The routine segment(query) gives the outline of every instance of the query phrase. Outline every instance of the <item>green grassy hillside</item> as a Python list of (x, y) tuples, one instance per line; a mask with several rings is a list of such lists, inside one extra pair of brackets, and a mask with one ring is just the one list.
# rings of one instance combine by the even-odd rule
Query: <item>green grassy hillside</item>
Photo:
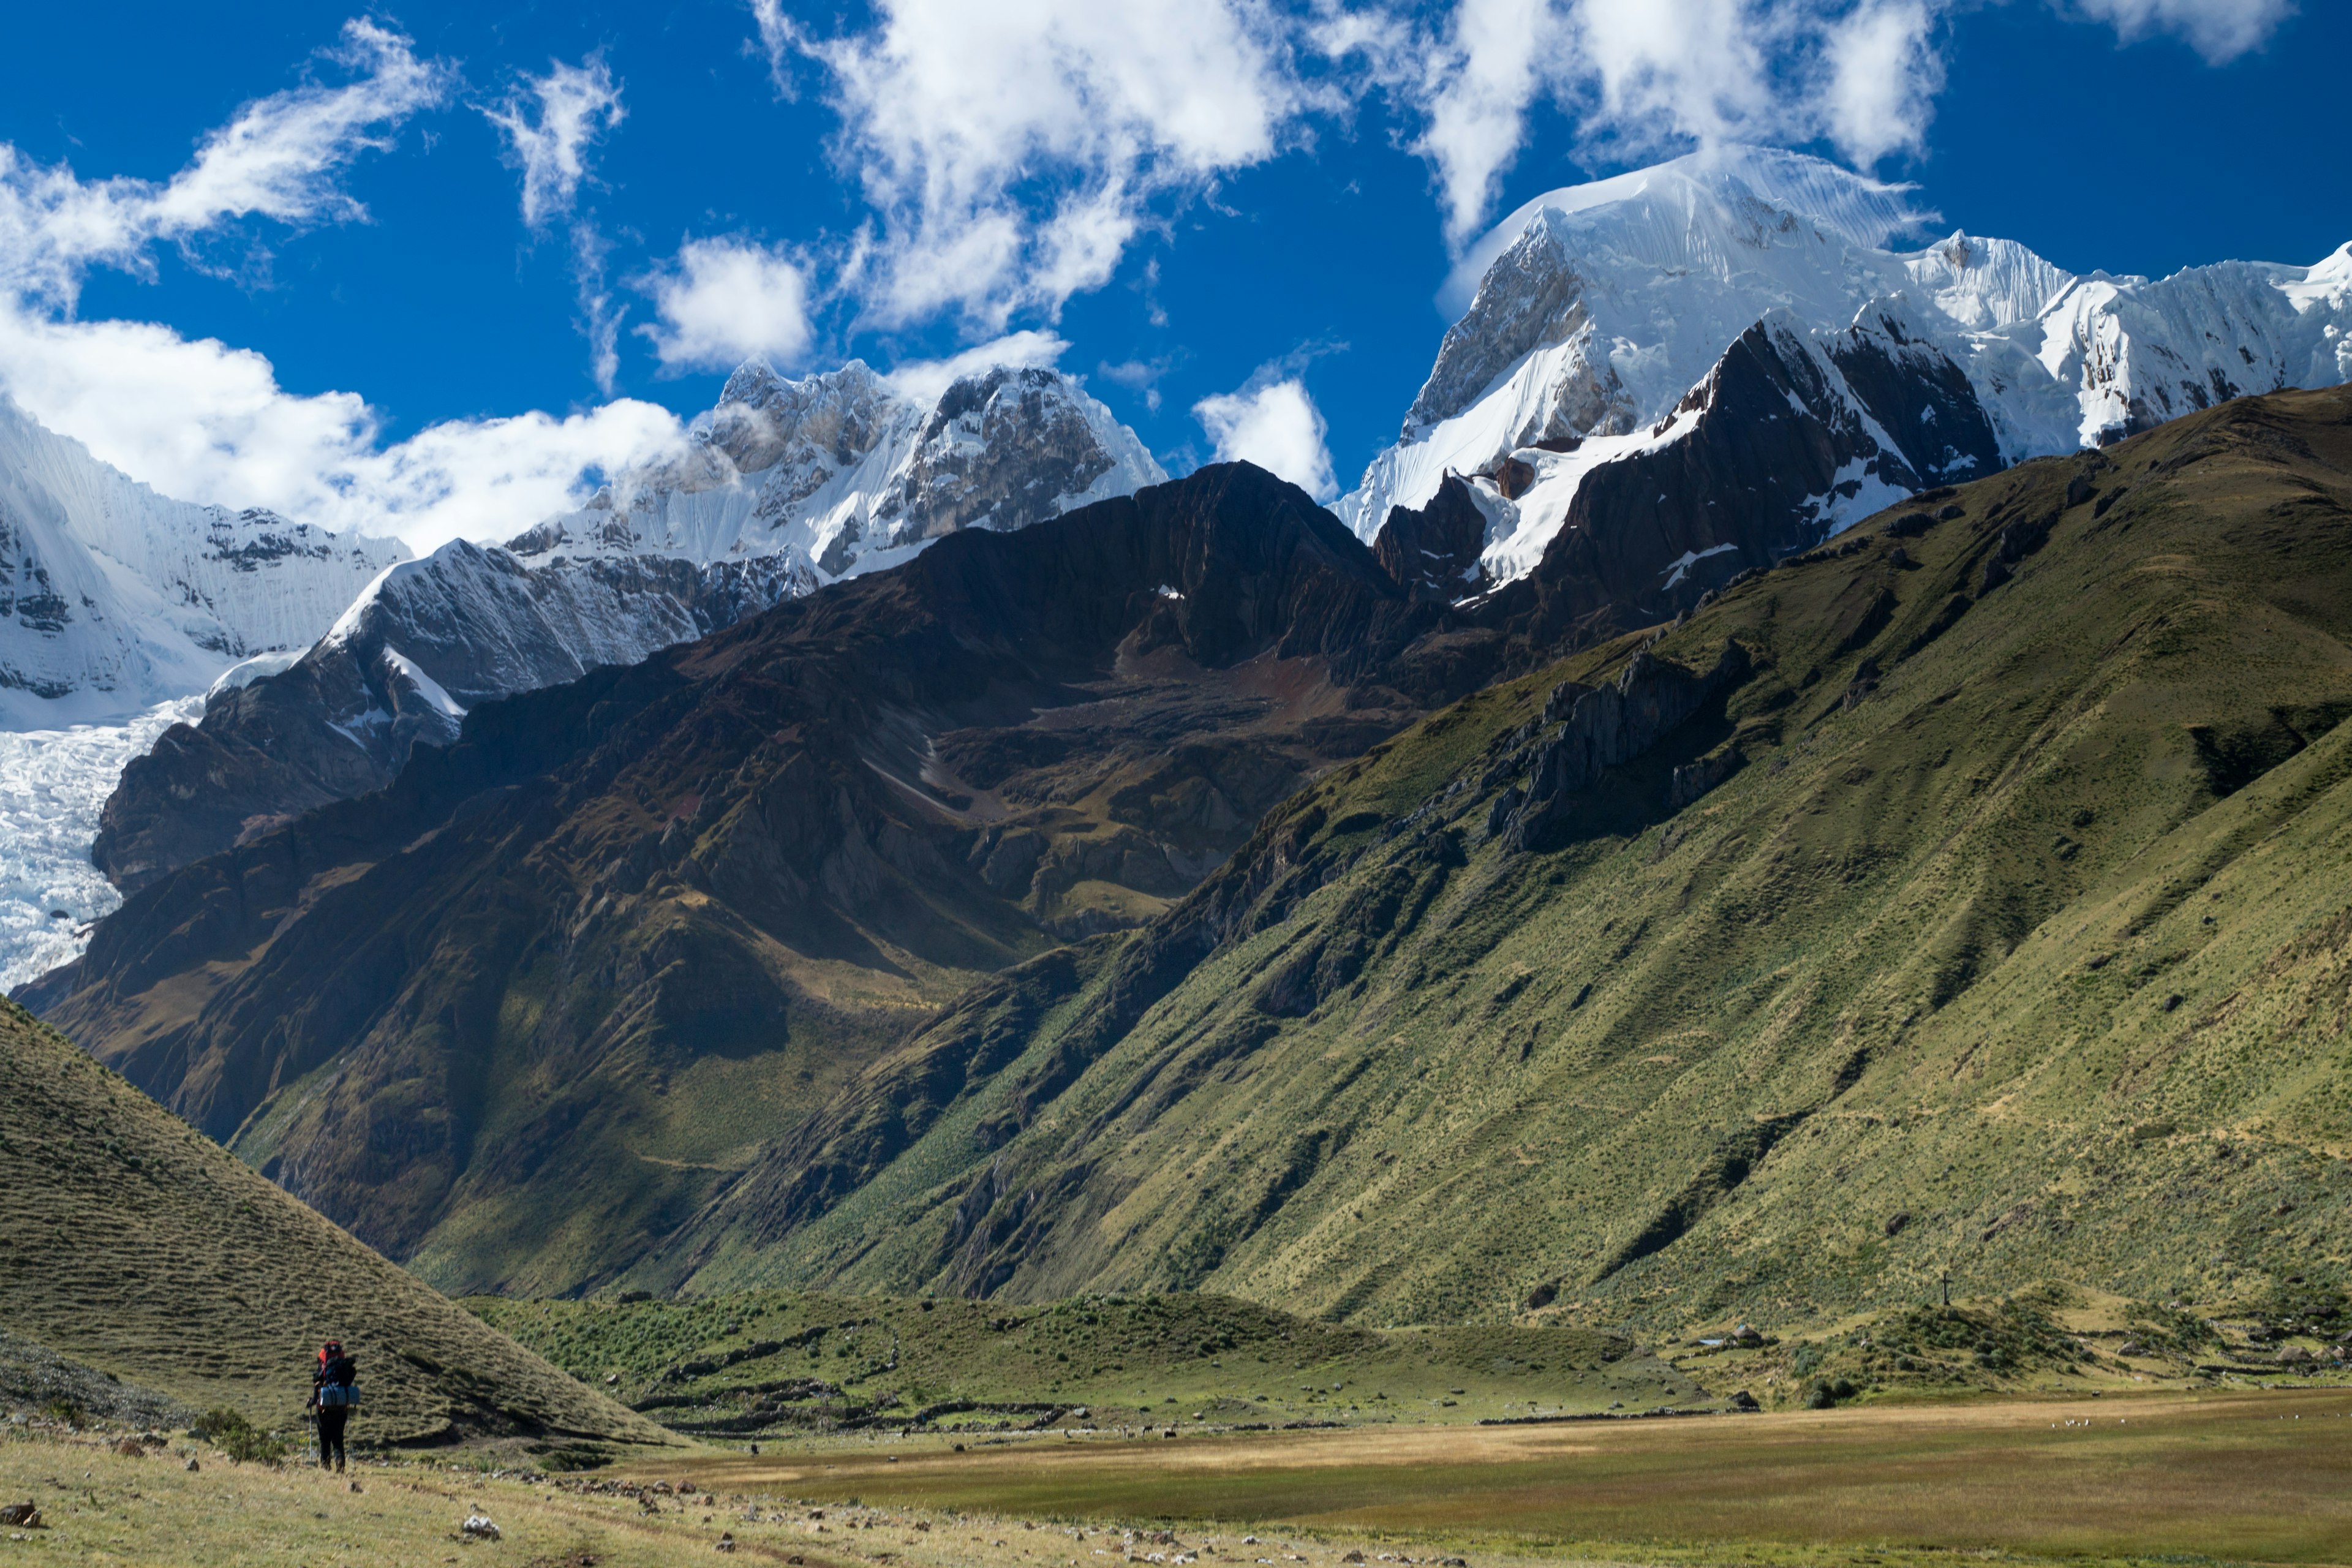
[(1161, 1426), (1445, 1422), (1709, 1404), (1713, 1396), (1644, 1348), (1612, 1333), (1503, 1325), (1382, 1332), (1318, 1323), (1250, 1302), (1212, 1296), (1096, 1297), (1024, 1309), (957, 1299), (860, 1298), (761, 1289), (692, 1301), (521, 1301), (483, 1297), (466, 1303), (487, 1321), (583, 1380), (605, 1386), (646, 1414), (682, 1431), (718, 1438), (843, 1430)]
[(1561, 1317), (1655, 1332), (1704, 1322), (1817, 1323), (1933, 1299), (1945, 1274), (1969, 1295), (2055, 1279), (2155, 1300), (2208, 1301), (2343, 1278), (2352, 1179), (2352, 394), (2340, 389), (2239, 401), (2095, 455), (2029, 464), (1926, 503), (1952, 516), (1876, 520), (1811, 556), (1735, 585), (1648, 650), (1694, 677), (1744, 651), (1699, 710), (1574, 786), (1525, 834), (1498, 799), (1528, 780), (1576, 689), (1617, 679), (1637, 650), (1629, 638), (1450, 708), (1294, 799), (1211, 882), (1152, 925), (987, 986), (855, 1084), (817, 1133), (781, 1146), (637, 1279), (698, 1291), (762, 1282), (877, 1290), (924, 1287), (1036, 1301), (1092, 1290), (1212, 1289), (1364, 1325)]
[(0, 1004), (0, 1320), (9, 1335), (196, 1409), (235, 1405), (259, 1426), (294, 1430), (309, 1391), (309, 1357), (326, 1337), (340, 1337), (360, 1360), (364, 1403), (352, 1435), (370, 1441), (420, 1444), (469, 1439), (668, 1441), (662, 1431), (496, 1332), (291, 1198), (13, 1004)]

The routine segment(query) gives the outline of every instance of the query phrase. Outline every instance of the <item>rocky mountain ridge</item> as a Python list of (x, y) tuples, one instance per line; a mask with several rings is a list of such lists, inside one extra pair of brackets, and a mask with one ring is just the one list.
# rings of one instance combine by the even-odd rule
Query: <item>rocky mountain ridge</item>
[(1958, 489), (1935, 511), (1900, 510), (1720, 593), (1685, 620), (1622, 636), (1448, 708), (1294, 796), (1196, 892), (1138, 931), (1042, 956), (971, 991), (756, 1160), (628, 1282), (697, 1294), (751, 1284), (977, 1293), (1011, 1302), (1188, 1289), (1235, 1292), (1346, 1322), (1814, 1321), (1920, 1299), (1945, 1272), (1979, 1291), (2056, 1279), (2206, 1300), (2338, 1277), (2347, 1175), (2341, 1034), (2351, 917), (2341, 871), (2352, 795), (2352, 394), (2336, 389), (2235, 401), (2098, 452), (2031, 462)]
[(1097, 402), (1053, 370), (997, 368), (956, 379), (928, 402), (855, 361), (839, 370), (787, 381), (759, 363), (738, 369), (683, 456), (621, 475), (583, 510), (541, 522), (499, 548), (457, 542), (382, 575), (299, 661), (216, 694), (199, 725), (173, 727), (125, 771), (104, 807), (93, 858), (110, 880), (127, 889), (322, 804), (381, 789), (400, 772), (416, 743), (450, 744), (467, 710), (487, 701), (574, 679), (596, 667), (630, 665), (835, 581), (903, 561), (959, 528), (1014, 529), (1164, 477), (1140, 443)]
[(383, 794), (325, 806), (155, 879), (99, 929), (87, 957), (26, 993), (101, 1057), (300, 1195), (453, 1288), (570, 1289), (610, 1273), (682, 1220), (761, 1139), (814, 1111), (842, 1079), (967, 984), (1064, 942), (1150, 920), (1225, 860), (1267, 809), (1317, 774), (1486, 676), (1441, 609), (1412, 604), (1328, 512), (1260, 470), (1228, 465), (1007, 533), (962, 529), (894, 572), (858, 576), (638, 664), (477, 709), (449, 748), (422, 748)]

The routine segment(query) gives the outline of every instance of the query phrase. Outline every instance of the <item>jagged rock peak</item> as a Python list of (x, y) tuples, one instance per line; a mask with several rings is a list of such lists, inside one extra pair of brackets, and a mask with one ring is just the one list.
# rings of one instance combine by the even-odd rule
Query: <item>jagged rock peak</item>
[(963, 527), (1017, 528), (1166, 478), (1144, 445), (1076, 384), (1050, 367), (994, 366), (960, 376), (935, 389), (920, 373), (882, 375), (860, 360), (793, 380), (754, 360), (730, 374), (717, 405), (696, 421), (686, 453), (619, 477), (579, 511), (547, 521), (509, 542), (517, 556), (660, 553), (705, 562), (781, 552), (794, 553), (824, 582), (897, 563), (932, 540)]

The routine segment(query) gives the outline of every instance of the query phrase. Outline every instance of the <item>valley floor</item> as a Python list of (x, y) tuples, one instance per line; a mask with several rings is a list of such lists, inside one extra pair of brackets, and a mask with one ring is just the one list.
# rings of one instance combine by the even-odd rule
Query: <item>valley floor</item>
[[(2352, 1391), (2337, 1388), (1882, 1405), (1831, 1411), (1504, 1427), (1428, 1426), (1143, 1440), (859, 1438), (634, 1460), (592, 1477), (531, 1479), (417, 1462), (355, 1468), (359, 1489), (307, 1468), (240, 1465), (186, 1439), (132, 1458), (99, 1438), (17, 1426), (0, 1435), (0, 1505), (29, 1500), (42, 1510), (38, 1528), (0, 1527), (0, 1560), (215, 1568), (508, 1563), (530, 1568), (655, 1568), (719, 1556), (827, 1568), (1093, 1568), (1113, 1563), (1270, 1565), (1641, 1563), (1928, 1564), (1960, 1550), (2003, 1561), (2346, 1563), (2352, 1560)], [(499, 1542), (465, 1540), (459, 1521), (478, 1512), (497, 1522)]]
[(830, 1515), (835, 1529), (912, 1509), (955, 1511), (959, 1532), (1016, 1541), (1024, 1521), (1101, 1521), (1111, 1534), (1064, 1543), (1033, 1536), (1032, 1561), (1078, 1564), (1120, 1557), (1118, 1529), (1172, 1529), (1178, 1542), (1133, 1553), (1199, 1552), (1207, 1562), (1339, 1563), (1350, 1550), (1393, 1560), (1720, 1562), (1896, 1562), (1959, 1551), (2018, 1556), (2128, 1561), (2151, 1557), (2341, 1563), (2352, 1560), (2352, 1390), (2338, 1388), (1883, 1405), (1830, 1411), (1508, 1426), (1425, 1426), (1100, 1443), (1031, 1439), (945, 1450), (864, 1445), (690, 1458), (668, 1469), (726, 1494), (786, 1494), (862, 1504)]

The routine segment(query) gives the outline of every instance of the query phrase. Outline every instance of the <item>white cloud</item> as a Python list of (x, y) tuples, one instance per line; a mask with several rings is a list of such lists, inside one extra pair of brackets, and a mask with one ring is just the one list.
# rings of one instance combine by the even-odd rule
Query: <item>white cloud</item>
[(1213, 395), (1197, 403), (1192, 410), (1213, 443), (1217, 461), (1250, 461), (1300, 487), (1319, 500), (1328, 500), (1339, 491), (1326, 440), (1326, 424), (1301, 381), (1295, 377), (1258, 384), (1255, 381), (1234, 393)]
[[(602, 57), (592, 55), (576, 67), (552, 60), (546, 77), (524, 76), (502, 101), (480, 111), (499, 130), (509, 162), (522, 172), (521, 216), (532, 231), (542, 231), (555, 217), (573, 212), (581, 185), (589, 176), (589, 148), (626, 117), (618, 85)], [(600, 390), (611, 396), (618, 378), (617, 336), (625, 310), (615, 305), (606, 283), (605, 258), (610, 247), (590, 215), (572, 223), (572, 269), (580, 307), (579, 327), (591, 344), (591, 371)]]
[[(1729, 139), (1790, 143), (1825, 140), (1858, 166), (1920, 149), (1945, 79), (1938, 32), (1966, 0), (1460, 0), (1436, 16), (1326, 26), (1317, 36), (1328, 49), (1346, 55), (1421, 121), (1412, 146), (1432, 164), (1448, 241), (1458, 247), (1478, 231), (1525, 137), (1529, 112), (1541, 102), (1555, 104), (1603, 161), (1622, 162)], [(2063, 13), (2113, 26), (2126, 43), (2158, 31), (2179, 34), (2217, 65), (2262, 44), (2293, 9), (2292, 0), (2053, 0)]]
[(1554, 27), (1549, 0), (1465, 0), (1454, 14), (1445, 52), (1423, 51), (1428, 74), (1421, 83), (1428, 122), (1415, 146), (1437, 169), (1446, 233), (1456, 239), (1476, 226), (1492, 200), (1501, 174), (1515, 155), (1523, 134), (1524, 111), (1539, 86), (1540, 50)]
[(2222, 64), (2265, 43), (2273, 30), (2295, 10), (2292, 0), (2075, 0), (2082, 14), (2113, 25), (2124, 43), (2155, 33), (2179, 34), (2211, 63)]
[(188, 341), (161, 324), (63, 321), (0, 310), (0, 384), (43, 424), (83, 441), (97, 456), (168, 495), (235, 507), (262, 506), (332, 529), (396, 534), (421, 551), (457, 537), (501, 540), (584, 499), (598, 474), (661, 456), (683, 439), (677, 416), (653, 405), (624, 399), (561, 419), (543, 414), (436, 425), (389, 447), (381, 444), (381, 420), (358, 395), (339, 392), (300, 396), (279, 387), (267, 358), (210, 340)]
[(310, 84), (247, 103), (230, 122), (207, 137), (192, 163), (165, 184), (122, 176), (87, 184), (62, 164), (44, 167), (29, 161), (12, 144), (0, 144), (0, 288), (35, 307), (70, 310), (88, 268), (104, 265), (152, 275), (148, 247), (160, 241), (185, 243), (229, 220), (257, 216), (289, 224), (361, 218), (364, 210), (336, 184), (339, 172), (363, 152), (386, 147), (384, 134), (410, 114), (440, 101), (449, 87), (450, 74), (436, 63), (417, 59), (409, 40), (370, 21), (346, 22), (339, 47), (324, 58), (356, 74), (342, 87)]
[(604, 59), (592, 55), (576, 67), (551, 60), (548, 76), (525, 78), (499, 104), (481, 110), (500, 131), (509, 161), (522, 171), (521, 213), (526, 224), (537, 230), (556, 215), (570, 212), (587, 172), (587, 147), (625, 118), (619, 89)]
[(1928, 46), (1932, 18), (1926, 0), (1866, 0), (1830, 32), (1826, 47), (1828, 79), (1823, 103), (1828, 133), (1849, 157), (1866, 166), (1894, 153), (1922, 149), (1928, 119), (1943, 81), (1942, 61)]
[(1000, 367), (1021, 368), (1055, 365), (1070, 346), (1055, 333), (1024, 329), (940, 360), (908, 362), (894, 368), (887, 378), (906, 395), (924, 402), (935, 402), (958, 378)]
[(562, 419), (542, 414), (441, 424), (385, 447), (379, 416), (352, 392), (299, 395), (280, 387), (266, 358), (212, 340), (190, 341), (163, 324), (71, 318), (83, 278), (93, 266), (152, 274), (154, 244), (205, 242), (249, 216), (294, 225), (364, 217), (337, 177), (362, 152), (383, 148), (401, 120), (446, 98), (453, 79), (443, 66), (417, 59), (408, 40), (371, 22), (353, 21), (326, 59), (352, 74), (341, 87), (311, 83), (249, 103), (202, 142), (193, 162), (165, 184), (123, 176), (86, 183), (64, 166), (41, 167), (0, 143), (0, 386), (47, 426), (82, 440), (96, 455), (166, 494), (235, 507), (263, 506), (331, 528), (398, 534), (420, 549), (459, 536), (503, 538), (582, 499), (598, 473), (663, 454), (683, 439), (676, 416), (652, 405), (623, 401)]
[(742, 239), (719, 237), (686, 242), (672, 265), (646, 279), (661, 323), (635, 329), (650, 340), (665, 368), (678, 372), (693, 369), (730, 370), (749, 358), (764, 357), (782, 366), (796, 363), (808, 350), (813, 333), (807, 310), (808, 283), (799, 265), (773, 249)]
[(822, 65), (845, 128), (836, 152), (879, 216), (878, 232), (858, 283), (874, 322), (891, 327), (951, 310), (996, 329), (1017, 309), (1053, 314), (1073, 294), (1099, 286), (1161, 199), (1202, 192), (1222, 174), (1265, 160), (1314, 96), (1293, 67), (1289, 24), (1261, 0), (879, 0), (880, 22), (868, 32), (819, 40), (764, 0), (754, 0), (754, 15), (781, 86), (787, 48)]
[(780, 0), (750, 0), (761, 53), (766, 60), (770, 76), (779, 96), (789, 100), (796, 96), (790, 72), (790, 61), (800, 49), (802, 37), (796, 25), (784, 15)]
[(1162, 395), (1157, 384), (1172, 368), (1174, 362), (1171, 358), (1161, 358), (1150, 361), (1129, 360), (1118, 363), (1099, 362), (1096, 373), (1114, 384), (1141, 395), (1148, 412), (1156, 413), (1161, 405)]

